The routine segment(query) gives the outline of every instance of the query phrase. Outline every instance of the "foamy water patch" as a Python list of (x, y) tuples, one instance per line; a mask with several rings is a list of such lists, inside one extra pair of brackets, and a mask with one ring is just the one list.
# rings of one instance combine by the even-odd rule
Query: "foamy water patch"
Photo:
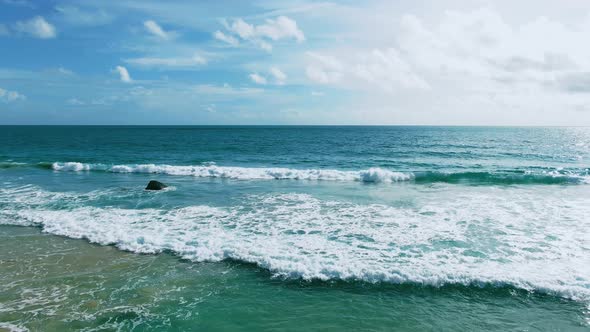
[[(561, 296), (578, 300), (590, 300), (590, 222), (586, 216), (590, 214), (590, 207), (583, 199), (567, 200), (557, 195), (542, 197), (526, 190), (511, 193), (469, 194), (438, 200), (413, 208), (404, 208), (375, 204), (364, 205), (345, 202), (321, 200), (305, 194), (256, 195), (245, 198), (239, 205), (221, 207), (199, 206), (171, 209), (130, 209), (84, 206), (56, 210), (35, 204), (25, 207), (21, 198), (18, 209), (11, 208), (7, 198), (0, 194), (4, 207), (0, 212), (0, 224), (40, 225), (45, 232), (86, 240), (139, 253), (175, 252), (181, 257), (198, 262), (231, 259), (254, 263), (269, 270), (277, 277), (330, 280), (360, 280), (372, 282), (412, 283), (439, 286), (448, 284), (512, 286)], [(11, 191), (11, 197), (21, 195)], [(36, 197), (44, 197), (42, 190)]]
[(26, 332), (31, 331), (25, 327), (18, 325), (10, 323), (4, 322), (0, 322), (0, 328), (10, 332)]

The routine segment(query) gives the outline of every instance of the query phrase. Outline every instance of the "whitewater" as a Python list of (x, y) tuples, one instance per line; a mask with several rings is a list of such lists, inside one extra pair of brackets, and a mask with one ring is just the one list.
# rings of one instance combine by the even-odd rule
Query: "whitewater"
[[(48, 233), (87, 240), (104, 245), (114, 245), (123, 250), (150, 254), (171, 251), (183, 258), (198, 262), (231, 259), (255, 264), (269, 270), (277, 277), (328, 280), (361, 280), (367, 282), (409, 283), (438, 286), (447, 284), (509, 286), (585, 301), (590, 300), (590, 221), (586, 218), (590, 213), (590, 206), (582, 199), (566, 200), (557, 195), (538, 196), (533, 190), (468, 192), (449, 200), (431, 197), (422, 207), (410, 209), (379, 204), (357, 204), (316, 198), (308, 194), (289, 194), (247, 195), (235, 206), (196, 205), (169, 209), (154, 208), (134, 209), (108, 206), (109, 200), (137, 197), (137, 193), (122, 192), (115, 190), (83, 193), (49, 192), (34, 186), (23, 186), (0, 190), (0, 224), (38, 226)], [(164, 196), (171, 192), (147, 193), (142, 194)]]
[(236, 179), (246, 180), (257, 179), (283, 179), (306, 180), (343, 181), (386, 182), (391, 182), (409, 180), (414, 176), (410, 173), (406, 174), (387, 170), (379, 168), (370, 168), (366, 170), (356, 171), (342, 171), (330, 169), (309, 169), (269, 168), (225, 167), (216, 165), (196, 166), (182, 166), (147, 164), (133, 165), (117, 165), (91, 164), (76, 162), (64, 162), (66, 163), (55, 162), (50, 166), (57, 171), (105, 171), (115, 173), (144, 173), (178, 175), (201, 177)]
[[(127, 164), (115, 165), (74, 162), (54, 162), (50, 163), (38, 163), (42, 168), (47, 167), (57, 171), (69, 171), (73, 172), (96, 171), (115, 173), (129, 173), (162, 174), (170, 175), (243, 180), (297, 180), (320, 181), (355, 181), (371, 183), (392, 183), (410, 181), (425, 183), (443, 182), (454, 183), (528, 184), (590, 184), (590, 169), (586, 168), (571, 169), (544, 167), (533, 167), (498, 170), (490, 172), (477, 170), (457, 171), (406, 171), (402, 172), (378, 167), (358, 170), (318, 169), (298, 169), (279, 167), (255, 167), (219, 166), (212, 162), (208, 162), (203, 165), (186, 166), (182, 165), (150, 164)], [(11, 167), (26, 166), (28, 164), (10, 164)]]

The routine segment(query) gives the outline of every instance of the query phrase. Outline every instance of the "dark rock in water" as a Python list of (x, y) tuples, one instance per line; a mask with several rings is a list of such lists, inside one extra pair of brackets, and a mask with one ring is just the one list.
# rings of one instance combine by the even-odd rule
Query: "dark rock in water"
[(158, 181), (152, 180), (151, 180), (145, 189), (148, 190), (159, 190), (163, 189), (167, 187), (168, 186)]

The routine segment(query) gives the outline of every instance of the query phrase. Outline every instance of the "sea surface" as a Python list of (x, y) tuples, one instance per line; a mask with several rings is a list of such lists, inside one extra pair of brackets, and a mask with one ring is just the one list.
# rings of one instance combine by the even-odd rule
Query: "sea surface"
[[(130, 126), (0, 126), (0, 331), (395, 331), (590, 331), (590, 128), (442, 127), (310, 127)], [(150, 179), (170, 185), (163, 191), (143, 190)]]

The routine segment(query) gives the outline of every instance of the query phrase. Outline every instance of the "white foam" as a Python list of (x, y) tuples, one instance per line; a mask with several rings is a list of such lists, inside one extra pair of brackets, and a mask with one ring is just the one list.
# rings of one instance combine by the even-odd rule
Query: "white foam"
[(57, 162), (52, 164), (52, 168), (57, 171), (87, 171), (91, 169), (91, 165), (89, 164), (85, 164), (77, 162), (73, 162), (57, 163)]
[[(540, 195), (533, 190), (493, 191), (483, 192), (475, 190), (451, 197), (430, 197), (428, 202), (414, 208), (404, 208), (373, 204), (365, 205), (334, 201), (323, 201), (305, 194), (250, 196), (237, 205), (224, 207), (196, 206), (168, 210), (105, 208), (85, 206), (56, 210), (34, 205), (17, 209), (6, 208), (0, 211), (0, 223), (38, 224), (48, 233), (77, 238), (85, 238), (94, 243), (115, 245), (122, 249), (140, 253), (156, 253), (166, 250), (176, 252), (179, 256), (196, 261), (216, 261), (234, 259), (257, 264), (272, 271), (275, 275), (289, 278), (363, 280), (369, 282), (418, 283), (438, 286), (448, 284), (483, 285), (506, 285), (558, 295), (578, 300), (590, 300), (590, 219), (590, 204), (583, 198), (567, 199), (560, 193)], [(8, 190), (0, 194), (0, 201), (8, 201), (4, 195), (19, 196)], [(38, 197), (52, 198), (41, 191)]]
[(97, 170), (118, 173), (146, 173), (201, 177), (246, 180), (263, 180), (282, 179), (305, 180), (342, 181), (387, 182), (407, 181), (413, 178), (413, 174), (392, 171), (379, 168), (374, 168), (358, 171), (345, 171), (329, 169), (301, 169), (277, 168), (222, 167), (212, 164), (200, 166), (181, 166), (148, 164), (128, 165), (115, 165), (109, 166), (102, 164), (89, 164), (74, 162), (61, 163), (56, 161), (51, 167), (57, 171), (88, 171)]
[(11, 332), (27, 332), (30, 330), (25, 327), (20, 326), (5, 322), (0, 322), (0, 328), (4, 329)]

